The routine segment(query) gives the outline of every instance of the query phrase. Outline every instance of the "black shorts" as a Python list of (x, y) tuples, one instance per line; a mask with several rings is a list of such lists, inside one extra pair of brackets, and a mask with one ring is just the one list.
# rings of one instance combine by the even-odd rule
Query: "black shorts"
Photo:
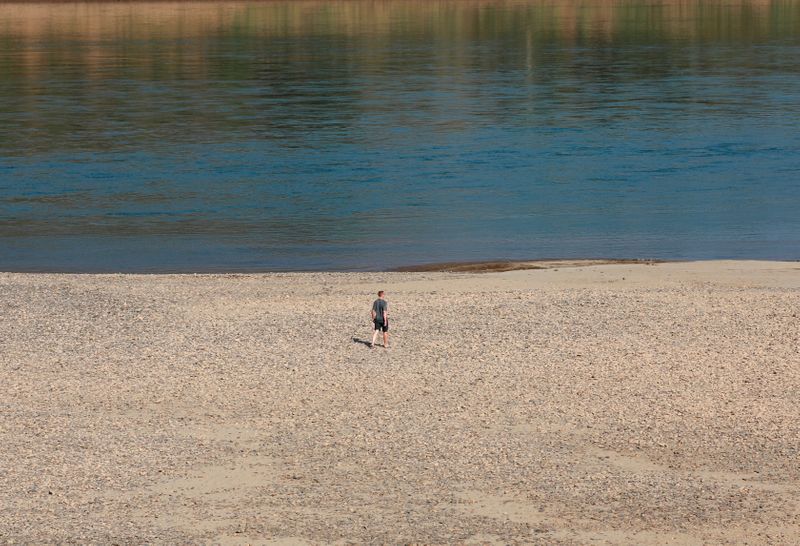
[(389, 327), (388, 328), (388, 324), (377, 320), (374, 320), (374, 330), (380, 330), (384, 332), (387, 332)]

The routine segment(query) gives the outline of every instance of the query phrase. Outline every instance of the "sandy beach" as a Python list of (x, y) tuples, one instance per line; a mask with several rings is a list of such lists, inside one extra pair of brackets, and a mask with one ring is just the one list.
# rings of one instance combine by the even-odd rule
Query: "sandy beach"
[[(209, 275), (104, 275), (0, 274), (0, 544), (308, 544), (331, 543), (596, 544), (799, 544), (800, 528), (800, 262), (715, 262), (599, 265), (568, 262), (503, 272), (432, 272)], [(391, 349), (369, 348), (369, 309), (378, 289), (386, 290), (391, 312)]]

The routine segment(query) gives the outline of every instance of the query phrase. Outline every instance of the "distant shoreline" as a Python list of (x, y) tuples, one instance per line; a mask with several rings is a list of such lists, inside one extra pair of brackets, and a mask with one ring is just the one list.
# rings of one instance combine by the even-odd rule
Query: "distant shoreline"
[(718, 263), (753, 264), (785, 264), (800, 263), (800, 260), (793, 259), (775, 260), (751, 259), (682, 259), (678, 260), (652, 259), (607, 259), (599, 258), (571, 259), (554, 259), (461, 261), (420, 263), (383, 269), (266, 269), (219, 268), (197, 269), (172, 269), (112, 270), (51, 269), (45, 268), (13, 269), (3, 269), (0, 264), (0, 274), (17, 275), (132, 275), (155, 276), (184, 275), (269, 275), (292, 274), (369, 274), (392, 273), (500, 273), (513, 271), (570, 269), (603, 266), (649, 266), (662, 265), (699, 264), (711, 266)]
[[(382, 268), (357, 267), (336, 269), (296, 268), (244, 268), (238, 267), (180, 268), (158, 267), (134, 269), (58, 268), (36, 267), (3, 269), (0, 263), (0, 273), (17, 274), (115, 275), (191, 275), (248, 274), (329, 273), (399, 273), (432, 272), (455, 273), (483, 273), (525, 270), (539, 270), (607, 265), (650, 265), (668, 263), (697, 262), (717, 261), (715, 259), (701, 260), (629, 259), (583, 258), (542, 258), (526, 260), (484, 260), (433, 262), (421, 262), (405, 265)], [(773, 260), (779, 262), (785, 260)]]

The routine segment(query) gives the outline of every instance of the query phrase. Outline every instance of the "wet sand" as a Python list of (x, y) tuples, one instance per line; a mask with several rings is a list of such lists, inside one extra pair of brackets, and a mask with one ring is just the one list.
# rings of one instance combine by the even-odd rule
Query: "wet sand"
[[(0, 421), (0, 543), (157, 543), (250, 544), (351, 542), (355, 543), (730, 544), (798, 544), (800, 535), (800, 262), (700, 262), (592, 265), (577, 263), (496, 273), (390, 273), (215, 275), (86, 275), (0, 274), (0, 367), (3, 379)], [(386, 289), (391, 311), (391, 350), (367, 348), (369, 306), (379, 288)]]

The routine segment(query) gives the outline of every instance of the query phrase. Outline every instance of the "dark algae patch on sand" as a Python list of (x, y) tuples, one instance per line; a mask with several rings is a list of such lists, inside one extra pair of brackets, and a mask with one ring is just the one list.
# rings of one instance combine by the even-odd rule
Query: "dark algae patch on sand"
[(399, 267), (391, 270), (398, 272), (455, 272), (474, 273), (505, 272), (519, 270), (552, 269), (560, 268), (615, 264), (639, 264), (650, 265), (664, 262), (659, 260), (647, 260), (625, 259), (611, 260), (591, 259), (583, 260), (551, 260), (517, 261), (504, 260), (498, 261), (454, 262), (431, 263)]

